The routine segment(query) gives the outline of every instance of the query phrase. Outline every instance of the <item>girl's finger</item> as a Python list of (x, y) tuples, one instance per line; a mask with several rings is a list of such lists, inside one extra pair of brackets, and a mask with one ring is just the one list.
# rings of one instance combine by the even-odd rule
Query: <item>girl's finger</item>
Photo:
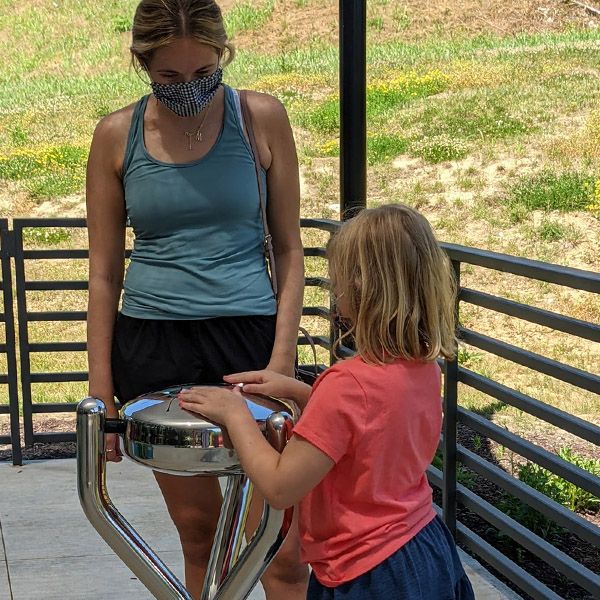
[(264, 388), (264, 384), (257, 383), (259, 384), (244, 384), (244, 385), (241, 391), (242, 391), (246, 393), (260, 393), (262, 392)]
[(260, 371), (247, 371), (249, 372), (244, 372), (227, 375), (223, 377), (224, 380), (231, 383), (259, 383), (263, 380)]

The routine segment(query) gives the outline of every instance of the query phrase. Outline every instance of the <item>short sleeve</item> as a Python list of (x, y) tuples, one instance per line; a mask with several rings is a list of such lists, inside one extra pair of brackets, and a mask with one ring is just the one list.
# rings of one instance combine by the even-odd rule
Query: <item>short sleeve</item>
[(350, 371), (336, 366), (324, 373), (316, 383), (306, 407), (294, 429), (294, 434), (300, 436), (326, 454), (336, 463), (340, 460), (362, 435), (365, 427), (365, 411), (366, 399), (362, 387)]

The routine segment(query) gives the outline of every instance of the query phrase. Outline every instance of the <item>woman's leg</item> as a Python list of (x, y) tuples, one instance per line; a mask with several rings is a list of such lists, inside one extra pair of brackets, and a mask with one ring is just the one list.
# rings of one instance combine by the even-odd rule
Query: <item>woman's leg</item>
[(184, 555), (186, 586), (193, 600), (199, 600), (203, 585), (222, 500), (219, 484), (217, 477), (191, 476), (178, 476), (154, 472), (155, 477), (165, 500), (170, 515), (178, 531)]
[[(284, 543), (261, 579), (265, 592), (267, 600), (306, 600), (309, 573), (308, 567), (300, 562), (299, 534), (298, 529), (298, 511), (296, 506), (291, 527)], [(254, 489), (253, 497), (246, 528), (246, 534), (249, 540), (259, 523), (263, 508), (263, 497)]]

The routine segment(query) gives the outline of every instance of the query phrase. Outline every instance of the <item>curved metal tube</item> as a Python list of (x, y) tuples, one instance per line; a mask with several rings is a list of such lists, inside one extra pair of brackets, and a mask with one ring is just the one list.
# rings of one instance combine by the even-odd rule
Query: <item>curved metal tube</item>
[[(77, 409), (77, 457), (79, 498), (86, 516), (101, 536), (153, 595), (160, 600), (191, 600), (190, 595), (182, 584), (114, 507), (106, 490), (104, 450), (104, 438), (105, 406), (99, 399), (89, 397), (81, 401)], [(293, 514), (293, 508), (284, 511), (274, 510), (265, 503), (260, 525), (238, 559), (252, 493), (252, 485), (244, 475), (234, 475), (229, 477), (201, 598), (205, 600), (245, 600), (248, 596), (274, 557), (287, 535)], [(290, 417), (281, 413), (273, 413), (267, 420), (266, 438), (276, 450), (282, 451), (290, 435), (293, 424)]]
[(104, 452), (104, 434), (105, 406), (101, 400), (89, 397), (81, 401), (77, 408), (77, 447), (78, 491), (81, 504), (88, 519), (100, 535), (151, 593), (159, 600), (191, 600), (191, 597), (183, 585), (115, 508), (109, 498), (106, 487)]

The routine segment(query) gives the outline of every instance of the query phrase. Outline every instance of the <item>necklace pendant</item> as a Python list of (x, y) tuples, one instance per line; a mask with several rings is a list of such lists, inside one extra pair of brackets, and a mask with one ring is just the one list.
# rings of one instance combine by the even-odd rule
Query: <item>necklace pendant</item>
[(201, 142), (203, 138), (202, 136), (202, 132), (199, 130), (198, 130), (195, 137), (196, 141)]
[(187, 136), (188, 140), (188, 149), (190, 152), (193, 148), (192, 147), (192, 133), (186, 131), (185, 134)]

